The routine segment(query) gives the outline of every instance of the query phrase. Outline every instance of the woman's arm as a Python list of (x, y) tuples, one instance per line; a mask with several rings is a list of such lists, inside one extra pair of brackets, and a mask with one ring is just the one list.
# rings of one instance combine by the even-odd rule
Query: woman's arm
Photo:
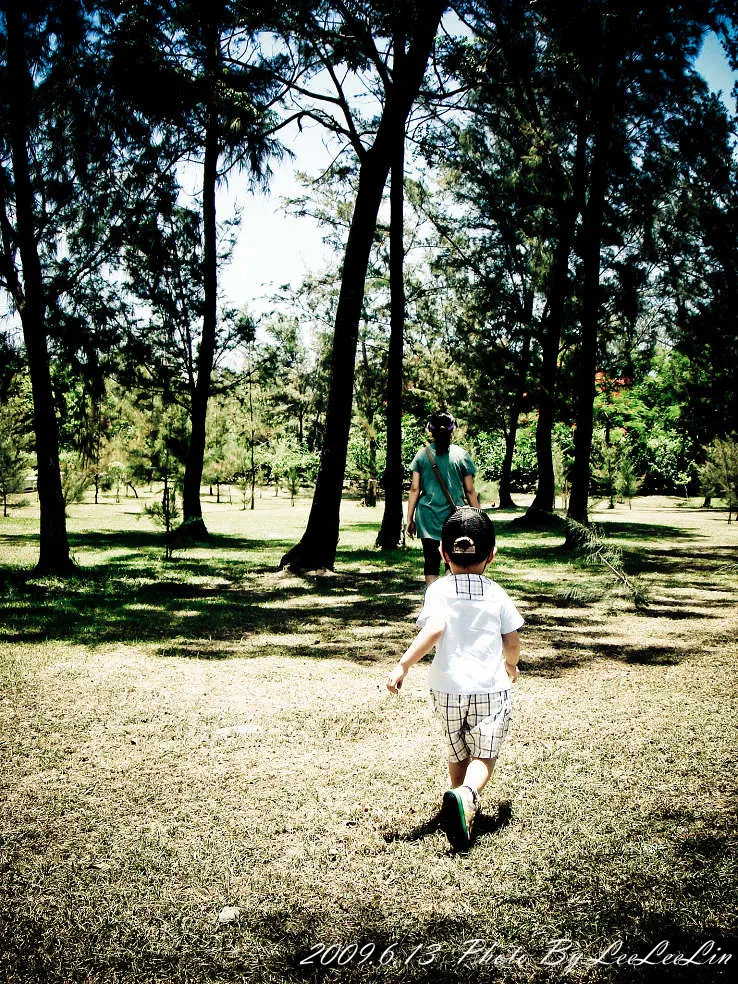
[(466, 474), (463, 479), (464, 493), (470, 505), (475, 508), (479, 508), (479, 498), (474, 486), (474, 476), (470, 474)]
[(414, 515), (421, 489), (421, 477), (419, 472), (413, 470), (411, 486), (408, 495), (407, 518), (407, 531), (409, 536), (414, 536), (416, 531), (414, 519)]

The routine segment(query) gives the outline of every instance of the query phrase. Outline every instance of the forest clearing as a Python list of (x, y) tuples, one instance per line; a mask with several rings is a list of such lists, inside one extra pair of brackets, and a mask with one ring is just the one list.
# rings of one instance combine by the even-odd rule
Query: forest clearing
[[(0, 984), (421, 984), (673, 984), (726, 981), (738, 964), (736, 832), (738, 441), (738, 9), (734, 0), (661, 4), (610, 0), (216, 0), (0, 0), (0, 980)], [(427, 693), (438, 672), (444, 704), (445, 747)], [(440, 543), (456, 579), (437, 581)]]
[(418, 547), (385, 554), (374, 549), (380, 511), (344, 500), (336, 571), (299, 576), (277, 568), (280, 555), (305, 522), (309, 500), (265, 496), (252, 511), (203, 498), (212, 545), (185, 548), (165, 563), (160, 535), (134, 499), (69, 506), (69, 535), (79, 577), (28, 579), (36, 554), (37, 506), (15, 507), (0, 528), (0, 739), (4, 764), (0, 840), (0, 979), (5, 982), (465, 981), (714, 981), (735, 967), (736, 931), (736, 659), (738, 652), (737, 526), (718, 508), (700, 509), (700, 501), (656, 496), (591, 512), (649, 598), (638, 610), (603, 569), (584, 565), (562, 550), (563, 536), (515, 527), (516, 511), (494, 512), (500, 550), (491, 573), (515, 599), (526, 622), (513, 728), (488, 792), (471, 851), (454, 854), (437, 824), (445, 770), (420, 663), (399, 699), (384, 690), (385, 671), (412, 636), (423, 589)]

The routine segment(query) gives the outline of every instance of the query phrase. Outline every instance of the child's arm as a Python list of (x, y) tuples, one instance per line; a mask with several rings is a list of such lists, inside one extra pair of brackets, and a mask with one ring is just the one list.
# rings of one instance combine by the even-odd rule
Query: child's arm
[(513, 683), (517, 680), (519, 673), (518, 665), (520, 656), (520, 644), (518, 631), (502, 634), (502, 651), (507, 673)]
[(431, 616), (410, 645), (399, 661), (390, 673), (386, 684), (388, 691), (397, 694), (410, 667), (416, 663), (434, 647), (445, 631), (445, 621), (437, 616)]

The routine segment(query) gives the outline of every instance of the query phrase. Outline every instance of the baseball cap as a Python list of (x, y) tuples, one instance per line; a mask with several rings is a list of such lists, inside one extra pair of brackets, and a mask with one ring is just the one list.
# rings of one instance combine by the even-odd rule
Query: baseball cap
[(452, 513), (445, 522), (442, 529), (442, 543), (444, 551), (460, 566), (470, 566), (486, 559), (495, 545), (495, 531), (493, 522), (484, 511), (465, 505)]

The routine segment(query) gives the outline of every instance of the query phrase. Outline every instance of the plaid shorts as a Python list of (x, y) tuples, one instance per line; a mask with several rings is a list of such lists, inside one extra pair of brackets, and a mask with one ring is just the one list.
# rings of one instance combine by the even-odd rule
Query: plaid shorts
[(497, 758), (509, 729), (512, 710), (511, 691), (469, 694), (452, 694), (431, 690), (434, 710), (441, 721), (448, 744), (448, 756), (450, 762), (462, 762), (469, 758)]

